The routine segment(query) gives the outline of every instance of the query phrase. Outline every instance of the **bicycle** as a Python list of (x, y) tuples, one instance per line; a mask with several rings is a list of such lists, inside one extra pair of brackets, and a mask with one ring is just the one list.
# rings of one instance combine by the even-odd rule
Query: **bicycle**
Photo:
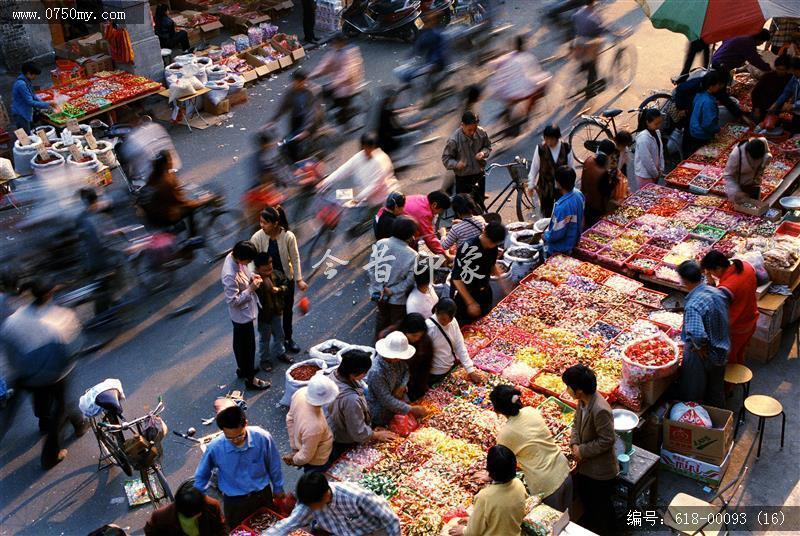
[[(486, 212), (500, 212), (515, 192), (516, 194), (515, 206), (516, 208), (516, 214), (519, 221), (525, 221), (525, 213), (533, 210), (534, 204), (527, 192), (526, 188), (528, 168), (528, 161), (518, 155), (514, 161), (506, 164), (492, 163), (486, 169), (486, 173), (487, 177), (494, 169), (503, 168), (508, 172), (510, 179), (506, 185), (500, 192), (486, 207)], [(500, 202), (495, 209), (495, 204)]]
[[(102, 411), (94, 415), (87, 415), (100, 450), (101, 455), (98, 461), (98, 471), (117, 465), (128, 476), (133, 476), (134, 470), (138, 471), (146, 492), (154, 507), (158, 508), (162, 503), (168, 504), (174, 501), (174, 496), (163, 472), (160, 461), (162, 454), (161, 441), (166, 433), (166, 426), (158, 416), (164, 409), (164, 403), (160, 397), (156, 407), (145, 415), (129, 422), (125, 421), (119, 399), (121, 394), (115, 389), (109, 389), (98, 394), (95, 399), (95, 403)], [(157, 427), (160, 423), (161, 430), (154, 436), (152, 423), (154, 418)], [(125, 439), (125, 432), (133, 432), (130, 438)]]

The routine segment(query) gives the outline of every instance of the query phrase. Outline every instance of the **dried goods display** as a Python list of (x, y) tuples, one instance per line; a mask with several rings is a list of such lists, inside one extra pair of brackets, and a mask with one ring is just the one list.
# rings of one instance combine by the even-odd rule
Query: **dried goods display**
[(122, 71), (104, 71), (87, 78), (81, 78), (65, 84), (37, 92), (37, 97), (49, 103), (59, 103), (58, 111), (54, 110), (45, 113), (51, 122), (58, 125), (64, 125), (70, 119), (82, 117), (140, 96), (150, 94), (162, 89), (161, 84), (147, 78)]

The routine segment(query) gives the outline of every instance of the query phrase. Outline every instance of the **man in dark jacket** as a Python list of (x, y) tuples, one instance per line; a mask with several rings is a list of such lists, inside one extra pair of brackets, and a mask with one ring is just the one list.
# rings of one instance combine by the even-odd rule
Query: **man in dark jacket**
[(289, 114), (289, 132), (288, 137), (292, 139), (287, 145), (290, 157), (295, 163), (305, 157), (309, 146), (309, 141), (313, 138), (323, 119), (324, 115), (320, 98), (316, 87), (309, 86), (306, 73), (300, 69), (293, 71), (291, 85), (284, 95), (272, 119), (273, 123), (286, 114)]
[[(5, 321), (0, 329), (0, 339), (5, 347), (15, 386), (31, 392), (33, 396), (35, 414), (39, 419), (40, 430), (47, 435), (40, 460), (44, 469), (50, 469), (67, 457), (67, 450), (62, 448), (60, 436), (62, 428), (68, 418), (74, 427), (76, 437), (82, 436), (88, 429), (88, 423), (80, 414), (76, 403), (67, 404), (68, 379), (75, 365), (75, 358), (80, 340), (80, 325), (74, 312), (51, 304), (55, 285), (43, 280), (39, 280), (30, 285), (34, 300), (30, 305), (20, 308)], [(15, 412), (16, 406), (8, 412), (0, 432), (0, 439), (4, 436)]]
[(445, 168), (454, 172), (455, 176), (455, 193), (470, 193), (481, 208), (485, 208), (485, 171), (486, 163), (491, 151), (491, 142), (486, 131), (478, 125), (479, 119), (473, 112), (468, 111), (463, 114), (460, 128), (453, 133), (447, 142), (442, 155), (442, 161)]
[(218, 501), (204, 494), (193, 485), (195, 480), (191, 479), (182, 483), (175, 495), (175, 502), (154, 511), (144, 527), (145, 536), (226, 536), (228, 532), (222, 512)]

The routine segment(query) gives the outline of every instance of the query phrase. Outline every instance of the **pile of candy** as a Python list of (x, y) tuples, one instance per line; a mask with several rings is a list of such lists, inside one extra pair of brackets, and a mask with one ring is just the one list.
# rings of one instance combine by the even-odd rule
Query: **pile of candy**
[(653, 367), (660, 367), (671, 363), (675, 361), (677, 357), (675, 347), (671, 342), (659, 336), (633, 342), (625, 350), (625, 356), (633, 362), (642, 365)]
[[(700, 260), (710, 249), (718, 249), (729, 256), (745, 252), (747, 239), (773, 236), (777, 227), (775, 223), (756, 217), (735, 212), (733, 206), (727, 201), (718, 197), (698, 195), (683, 191), (649, 184), (627, 198), (621, 207), (583, 233), (577, 248), (582, 257), (593, 259), (617, 269), (623, 266), (633, 272), (641, 273), (675, 285), (681, 283), (674, 268), (687, 259)], [(620, 279), (618, 275), (603, 285), (625, 294), (636, 293), (641, 285), (633, 280)], [(585, 279), (567, 276), (569, 285), (579, 290), (589, 289)], [(719, 167), (694, 165), (699, 169), (692, 169), (696, 174), (701, 169), (710, 174), (719, 174)], [(597, 280), (575, 268), (574, 274)]]

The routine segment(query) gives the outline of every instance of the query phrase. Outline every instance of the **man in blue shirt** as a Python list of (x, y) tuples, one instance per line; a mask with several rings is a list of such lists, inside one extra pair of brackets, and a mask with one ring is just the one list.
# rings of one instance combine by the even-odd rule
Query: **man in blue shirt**
[(32, 124), (34, 108), (47, 109), (51, 108), (50, 104), (36, 98), (32, 83), (42, 71), (35, 64), (27, 62), (22, 65), (21, 73), (13, 85), (12, 92), (11, 118), (17, 128), (21, 128), (30, 133)]
[(556, 171), (555, 178), (557, 188), (562, 196), (555, 203), (551, 220), (548, 228), (544, 235), (547, 256), (557, 253), (570, 253), (579, 241), (583, 223), (585, 200), (581, 191), (574, 188), (576, 180), (576, 172), (568, 166), (561, 166)]
[(725, 294), (720, 290), (703, 283), (701, 269), (697, 262), (690, 260), (682, 263), (677, 270), (683, 284), (689, 291), (685, 301), (684, 322), (681, 335), (684, 343), (684, 357), (682, 362), (679, 387), (683, 401), (701, 402), (721, 409), (725, 404), (724, 385), (724, 376), (730, 345), (728, 325), (728, 303)]
[(703, 90), (694, 97), (693, 105), (689, 125), (688, 137), (684, 132), (684, 155), (689, 155), (710, 141), (720, 129), (718, 104), (715, 95), (723, 89), (724, 84), (720, 74), (714, 71), (710, 71), (703, 77), (702, 86)]
[(218, 472), (218, 487), (223, 495), (223, 508), (226, 521), (230, 527), (235, 527), (247, 517), (260, 508), (272, 505), (274, 489), (276, 499), (284, 496), (280, 453), (271, 435), (264, 429), (254, 426), (248, 426), (245, 413), (239, 406), (233, 405), (219, 412), (216, 417), (216, 423), (223, 433), (210, 442), (195, 473), (195, 487), (205, 492), (208, 486), (212, 470), (216, 468)]

